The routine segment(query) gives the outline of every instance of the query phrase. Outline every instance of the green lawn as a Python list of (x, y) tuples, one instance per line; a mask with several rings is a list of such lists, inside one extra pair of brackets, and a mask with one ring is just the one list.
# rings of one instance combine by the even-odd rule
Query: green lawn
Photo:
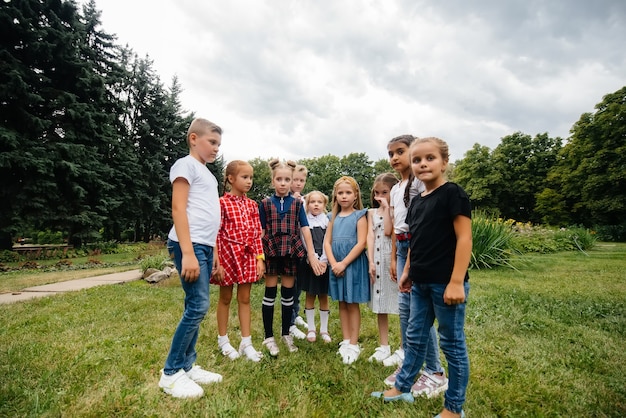
[[(225, 375), (223, 384), (207, 387), (204, 399), (180, 401), (163, 394), (156, 385), (182, 306), (182, 289), (172, 282), (153, 287), (142, 281), (120, 285), (106, 286), (0, 307), (0, 416), (205, 416), (209, 417), (262, 416), (357, 416), (430, 417), (441, 411), (442, 399), (419, 399), (413, 404), (385, 404), (368, 396), (371, 391), (383, 389), (382, 381), (393, 369), (366, 362), (377, 344), (376, 318), (363, 306), (362, 344), (364, 357), (351, 366), (342, 365), (334, 344), (298, 342), (301, 351), (290, 355), (283, 349), (278, 359), (266, 357), (259, 363), (225, 360), (217, 350), (215, 312), (217, 289), (212, 287), (212, 306), (198, 341), (199, 363)], [(520, 270), (483, 270), (471, 272), (471, 288), (466, 329), (472, 369), (465, 410), (469, 417), (618, 417), (626, 415), (626, 244), (601, 243), (587, 254), (573, 252), (529, 257)], [(254, 285), (253, 290), (253, 340), (258, 349), (262, 340), (261, 304), (263, 285)], [(338, 342), (340, 333), (336, 305), (331, 305), (330, 332)], [(231, 312), (231, 340), (236, 347), (239, 341), (235, 304)], [(399, 342), (397, 317), (391, 318), (392, 344), (396, 347)], [(275, 330), (280, 328), (277, 308)]]

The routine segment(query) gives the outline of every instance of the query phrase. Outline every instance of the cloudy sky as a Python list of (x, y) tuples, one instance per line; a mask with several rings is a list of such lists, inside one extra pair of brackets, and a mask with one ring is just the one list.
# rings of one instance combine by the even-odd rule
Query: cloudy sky
[(550, 136), (568, 138), (570, 129), (583, 112), (592, 112), (603, 96), (626, 85), (626, 1), (622, 0), (443, 0), (439, 1), (405, 0), (264, 0), (203, 1), (199, 0), (96, 0), (105, 32), (117, 35), (119, 45), (128, 45), (141, 56), (149, 55), (161, 80), (167, 85), (176, 74), (184, 90), (181, 96), (183, 107), (224, 127), (222, 153), (226, 160), (278, 157), (296, 159), (364, 152), (374, 161), (386, 157), (386, 144), (392, 137), (407, 133), (419, 136), (438, 136), (450, 144), (452, 160), (460, 159), (476, 142), (493, 149), (503, 136), (519, 131), (532, 135), (547, 132)]

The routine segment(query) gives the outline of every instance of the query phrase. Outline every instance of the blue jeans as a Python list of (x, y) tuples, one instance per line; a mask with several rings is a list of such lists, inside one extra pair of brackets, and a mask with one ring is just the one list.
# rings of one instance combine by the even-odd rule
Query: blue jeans
[[(199, 244), (193, 244), (194, 252), (198, 260), (200, 268), (200, 274), (196, 282), (187, 282), (181, 277), (181, 283), (185, 294), (183, 315), (175, 331), (168, 356), (165, 363), (164, 374), (173, 375), (181, 369), (188, 371), (192, 368), (197, 356), (195, 348), (198, 337), (200, 325), (209, 308), (209, 282), (213, 261), (213, 247)], [(179, 243), (168, 239), (167, 245), (169, 253), (173, 256), (175, 265), (179, 273), (181, 272), (182, 254)]]
[[(437, 342), (437, 333), (434, 325), (430, 331), (430, 338), (425, 358), (424, 370), (432, 374), (437, 372), (442, 373), (444, 370), (441, 364)], [(402, 348), (406, 350), (406, 334), (409, 321), (410, 311), (411, 294), (400, 292), (398, 298)], [(409, 245), (409, 240), (400, 241), (396, 240), (397, 274), (398, 280), (404, 268), (407, 260)]]
[(411, 313), (406, 338), (405, 359), (401, 369), (396, 378), (395, 388), (403, 392), (409, 392), (416, 376), (420, 369), (425, 357), (430, 338), (430, 331), (436, 318), (439, 325), (440, 345), (448, 363), (448, 373), (449, 385), (445, 395), (444, 407), (455, 413), (460, 413), (465, 401), (466, 390), (469, 379), (469, 359), (467, 351), (464, 328), (466, 305), (469, 292), (469, 282), (464, 284), (466, 299), (465, 303), (454, 305), (446, 305), (443, 300), (443, 296), (446, 286), (442, 284), (413, 284), (411, 291)]

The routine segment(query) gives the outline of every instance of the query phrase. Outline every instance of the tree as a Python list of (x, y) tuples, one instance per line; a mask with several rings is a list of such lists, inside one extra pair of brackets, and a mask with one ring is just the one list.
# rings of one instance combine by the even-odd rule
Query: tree
[[(568, 222), (590, 226), (596, 225), (611, 226), (624, 225), (626, 216), (626, 86), (613, 93), (604, 96), (602, 101), (595, 106), (596, 113), (584, 113), (572, 128), (570, 140), (563, 148), (559, 155), (558, 161), (550, 172), (547, 186), (539, 196), (538, 209), (546, 220), (556, 223)], [(550, 205), (555, 202), (562, 202), (571, 215), (564, 220), (563, 211), (558, 212), (559, 217), (555, 218), (551, 212)]]
[(463, 159), (456, 162), (453, 181), (462, 186), (467, 193), (471, 201), (474, 208), (479, 208), (490, 211), (496, 210), (497, 204), (492, 186), (496, 181), (497, 174), (494, 166), (491, 160), (491, 153), (489, 148), (475, 143), (473, 148), (466, 152)]
[(266, 197), (271, 196), (273, 192), (273, 188), (271, 186), (271, 172), (268, 164), (268, 160), (256, 158), (247, 162), (253, 167), (254, 179), (253, 184), (250, 191), (247, 194), (248, 197), (258, 202), (259, 202)]

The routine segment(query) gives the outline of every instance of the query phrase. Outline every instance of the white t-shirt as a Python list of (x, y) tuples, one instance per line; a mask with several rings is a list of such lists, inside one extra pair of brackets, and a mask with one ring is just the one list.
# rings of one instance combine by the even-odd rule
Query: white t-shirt
[(409, 205), (404, 205), (404, 196), (405, 190), (408, 180), (405, 180), (395, 184), (390, 192), (390, 203), (393, 213), (393, 221), (395, 234), (407, 233), (409, 230), (409, 225), (405, 222), (408, 209), (411, 200), (420, 193), (425, 190), (425, 187), (419, 179), (414, 178), (409, 191)]
[[(214, 247), (216, 243), (216, 239), (220, 224), (220, 207), (217, 180), (205, 165), (190, 155), (176, 161), (170, 171), (170, 182), (172, 183), (178, 178), (185, 178), (190, 186), (186, 211), (188, 218), (191, 239), (192, 243), (208, 245)], [(167, 235), (169, 239), (179, 242), (174, 226)]]

